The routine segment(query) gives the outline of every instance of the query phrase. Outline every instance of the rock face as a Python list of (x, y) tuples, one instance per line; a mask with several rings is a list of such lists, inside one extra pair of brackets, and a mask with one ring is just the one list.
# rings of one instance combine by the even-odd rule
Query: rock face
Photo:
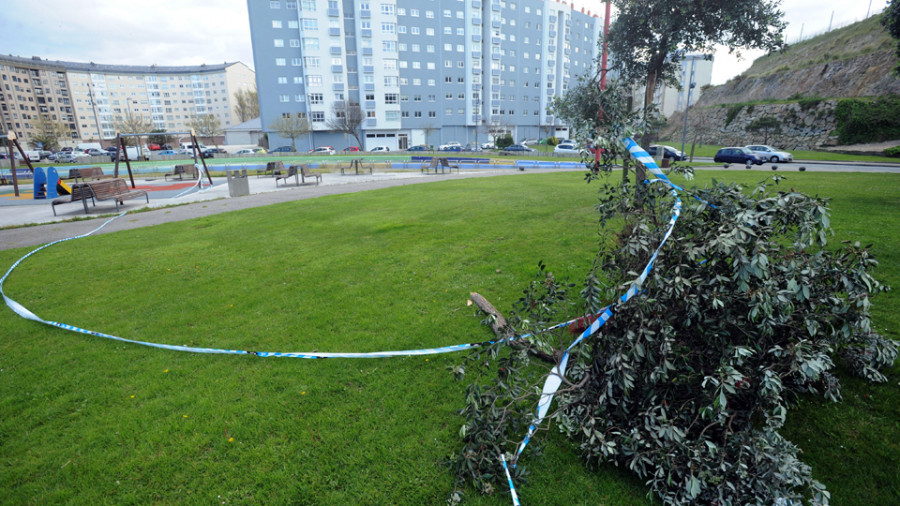
[[(837, 101), (833, 100), (817, 101), (736, 106), (693, 107), (689, 112), (689, 126), (688, 141), (692, 140), (694, 131), (699, 129), (701, 143), (729, 146), (742, 146), (750, 144), (768, 144), (790, 150), (808, 150), (837, 144), (837, 137), (832, 135), (836, 125), (833, 112)], [(667, 137), (681, 139), (683, 116), (682, 112), (678, 112), (669, 119), (670, 128), (664, 130)], [(768, 134), (762, 130), (747, 129), (756, 121), (767, 117), (776, 118), (777, 126), (769, 130)]]
[(882, 51), (846, 60), (827, 62), (796, 70), (783, 69), (764, 76), (739, 79), (737, 78), (723, 85), (708, 89), (701, 97), (697, 105), (701, 107), (706, 105), (738, 103), (751, 101), (771, 99), (785, 100), (795, 96), (842, 97), (857, 97), (891, 95), (900, 95), (900, 79), (891, 72), (897, 61), (896, 57), (891, 51)]

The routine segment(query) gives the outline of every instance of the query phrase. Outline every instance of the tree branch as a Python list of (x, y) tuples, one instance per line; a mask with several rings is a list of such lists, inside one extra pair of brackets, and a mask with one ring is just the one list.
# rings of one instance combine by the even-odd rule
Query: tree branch
[[(489, 301), (479, 294), (475, 292), (471, 292), (470, 297), (473, 303), (484, 313), (491, 316), (491, 327), (497, 338), (501, 340), (507, 340), (515, 335), (514, 331), (508, 324), (506, 319)], [(557, 360), (551, 355), (536, 349), (529, 342), (521, 340), (509, 340), (509, 345), (515, 348), (524, 349), (533, 356), (551, 364), (556, 364)]]

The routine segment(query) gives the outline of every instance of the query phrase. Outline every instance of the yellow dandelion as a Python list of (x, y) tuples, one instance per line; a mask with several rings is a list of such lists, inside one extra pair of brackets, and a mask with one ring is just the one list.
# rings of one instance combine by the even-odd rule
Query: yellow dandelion
[(232, 437), (231, 436), (228, 440), (228, 442), (234, 442), (234, 438)]
[(168, 373), (169, 371), (170, 370), (166, 369), (165, 368), (164, 373)]
[(306, 393), (304, 390), (301, 394), (301, 395), (305, 395)]
[(427, 357), (425, 360), (426, 362), (430, 360), (428, 358)]
[(133, 399), (134, 397), (135, 399), (135, 395), (134, 395), (129, 396)]
[(188, 418), (188, 415), (183, 415), (183, 418)]

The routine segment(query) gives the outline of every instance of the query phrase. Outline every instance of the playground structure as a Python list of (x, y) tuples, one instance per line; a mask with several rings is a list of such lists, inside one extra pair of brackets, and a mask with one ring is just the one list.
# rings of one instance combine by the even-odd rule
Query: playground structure
[(0, 139), (4, 139), (8, 141), (7, 144), (8, 153), (11, 166), (11, 176), (14, 188), (14, 193), (17, 198), (21, 195), (19, 193), (18, 178), (16, 171), (16, 159), (13, 147), (17, 149), (23, 160), (34, 175), (34, 168), (31, 164), (29, 158), (25, 153), (18, 141), (15, 132), (11, 131), (5, 135), (0, 135)]
[(119, 178), (119, 168), (120, 158), (124, 157), (125, 164), (127, 169), (132, 189), (136, 187), (125, 141), (125, 137), (137, 137), (139, 143), (139, 138), (143, 136), (158, 135), (189, 135), (191, 140), (191, 149), (195, 165), (199, 162), (202, 164), (209, 183), (213, 184), (208, 168), (200, 150), (194, 129), (189, 132), (177, 132), (167, 133), (152, 132), (124, 134), (117, 132), (115, 144), (122, 156), (115, 156), (114, 177)]

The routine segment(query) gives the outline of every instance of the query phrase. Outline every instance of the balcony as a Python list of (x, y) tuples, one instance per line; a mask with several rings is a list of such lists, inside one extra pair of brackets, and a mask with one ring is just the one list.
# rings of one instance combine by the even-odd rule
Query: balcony
[(549, 37), (556, 37), (557, 33), (555, 30), (550, 30), (548, 33)]
[(340, 17), (340, 13), (339, 9), (333, 8), (328, 8), (327, 11), (327, 15), (331, 17)]
[(366, 73), (374, 73), (374, 66), (372, 65), (363, 65), (363, 72)]
[(340, 36), (340, 28), (338, 27), (329, 27), (329, 35), (332, 36)]
[(492, 37), (491, 40), (491, 44), (501, 44), (502, 40), (500, 37)]
[(491, 25), (493, 28), (500, 28), (502, 27), (502, 23), (499, 21), (493, 21), (492, 20)]
[(491, 55), (491, 59), (494, 60), (500, 60), (501, 58), (501, 54), (499, 53), (492, 53)]
[(330, 54), (332, 55), (339, 56), (342, 54), (342, 50), (340, 46), (330, 46)]
[(343, 71), (343, 65), (331, 65), (331, 72), (334, 73), (342, 73)]
[(359, 11), (359, 17), (362, 18), (371, 18), (371, 10), (363, 10)]
[(475, 75), (479, 75), (482, 73), (480, 68), (473, 68), (472, 70), (472, 74)]
[(371, 83), (368, 83), (364, 84), (364, 91), (375, 91), (375, 85)]
[(480, 43), (482, 40), (482, 36), (478, 34), (473, 34), (472, 37), (472, 41), (478, 43)]
[(377, 125), (377, 119), (375, 118), (366, 118), (365, 121), (365, 127), (376, 127)]
[(481, 18), (477, 17), (473, 17), (472, 19), (471, 17), (472, 25), (480, 26), (482, 23), (482, 22)]
[(501, 71), (498, 69), (494, 69), (491, 71), (491, 75), (494, 76), (499, 76), (501, 75)]
[(364, 38), (371, 38), (372, 36), (372, 29), (360, 29), (360, 36)]
[(372, 100), (366, 100), (364, 103), (364, 108), (367, 110), (375, 110), (377, 106), (377, 105), (376, 101)]
[(373, 54), (373, 49), (370, 47), (366, 47), (362, 48), (362, 54), (365, 56), (372, 56)]
[(491, 10), (495, 12), (499, 12), (501, 11), (501, 7), (499, 3), (492, 3), (491, 6)]
[(343, 91), (344, 89), (344, 83), (332, 83), (333, 91)]
[(482, 53), (480, 52), (473, 52), (471, 55), (472, 58), (479, 59), (482, 57)]
[(473, 0), (471, 3), (471, 7), (474, 9), (480, 9), (482, 6), (482, 2), (479, 0)]

